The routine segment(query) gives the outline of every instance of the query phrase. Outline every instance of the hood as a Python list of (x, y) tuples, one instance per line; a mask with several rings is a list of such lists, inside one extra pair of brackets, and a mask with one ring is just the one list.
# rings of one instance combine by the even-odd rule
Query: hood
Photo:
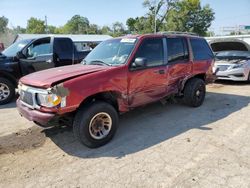
[(8, 63), (12, 63), (13, 61), (13, 57), (7, 57), (1, 54), (0, 55), (0, 67), (2, 63), (3, 64), (4, 62), (4, 64)]
[(215, 65), (226, 65), (239, 64), (244, 63), (248, 60), (237, 59), (233, 59), (231, 60), (217, 60), (215, 61)]
[(239, 39), (229, 38), (223, 38), (219, 39), (211, 40), (209, 43), (211, 47), (214, 52), (227, 51), (233, 51), (231, 50), (238, 51), (250, 51), (250, 45), (244, 41)]
[(23, 77), (20, 81), (24, 84), (26, 85), (35, 86), (33, 87), (47, 88), (53, 85), (75, 77), (92, 73), (105, 70), (111, 68), (106, 66), (90, 65), (86, 65), (78, 64), (76, 65), (66, 66), (55, 68), (33, 73)]

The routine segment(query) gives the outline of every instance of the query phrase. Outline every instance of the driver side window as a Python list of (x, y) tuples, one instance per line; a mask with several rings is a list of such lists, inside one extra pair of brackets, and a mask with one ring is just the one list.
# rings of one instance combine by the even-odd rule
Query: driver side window
[(150, 39), (145, 39), (140, 46), (137, 52), (134, 59), (139, 58), (146, 58), (147, 62), (147, 64), (146, 62), (147, 67), (152, 67), (159, 66), (164, 64), (164, 55), (163, 46), (163, 42), (162, 38), (154, 38)]
[(39, 40), (36, 41), (27, 48), (27, 54), (26, 54), (28, 59), (34, 58), (38, 56), (44, 55), (52, 53), (51, 45), (50, 42), (50, 38), (48, 38)]

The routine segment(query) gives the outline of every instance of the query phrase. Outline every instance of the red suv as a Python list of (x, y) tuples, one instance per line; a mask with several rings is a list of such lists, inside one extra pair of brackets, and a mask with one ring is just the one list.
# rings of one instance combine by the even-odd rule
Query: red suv
[(126, 36), (105, 41), (100, 44), (85, 58), (81, 64), (56, 68), (34, 73), (24, 77), (20, 80), (19, 87), (19, 92), (20, 96), (17, 102), (18, 109), (21, 115), (41, 126), (46, 127), (66, 123), (73, 124), (73, 130), (76, 137), (85, 145), (92, 148), (102, 146), (111, 140), (115, 133), (118, 125), (118, 114), (128, 111), (132, 109), (158, 100), (174, 96), (181, 97), (186, 104), (193, 107), (198, 107), (203, 103), (205, 96), (205, 83), (213, 79), (212, 69), (213, 59), (213, 54), (205, 39), (196, 36), (185, 34), (148, 34), (144, 35)]

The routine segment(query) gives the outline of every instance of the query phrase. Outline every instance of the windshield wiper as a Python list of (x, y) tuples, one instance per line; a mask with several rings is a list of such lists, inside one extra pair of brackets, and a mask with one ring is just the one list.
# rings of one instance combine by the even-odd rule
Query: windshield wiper
[(89, 64), (98, 65), (103, 65), (112, 66), (112, 65), (104, 62), (100, 60), (93, 60), (89, 62)]

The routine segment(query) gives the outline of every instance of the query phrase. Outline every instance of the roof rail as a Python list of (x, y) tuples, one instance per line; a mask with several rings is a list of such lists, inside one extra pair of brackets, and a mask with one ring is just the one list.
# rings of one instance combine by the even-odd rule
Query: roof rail
[(162, 32), (156, 32), (159, 34), (184, 34), (198, 36), (196, 33), (189, 32), (185, 32), (173, 31), (164, 31)]

